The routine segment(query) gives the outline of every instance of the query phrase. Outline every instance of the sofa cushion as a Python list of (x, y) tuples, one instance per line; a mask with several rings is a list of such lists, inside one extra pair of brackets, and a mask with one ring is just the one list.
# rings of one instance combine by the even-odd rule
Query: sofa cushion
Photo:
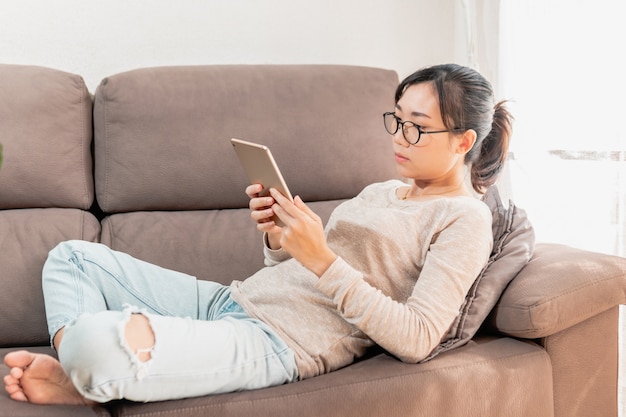
[(248, 207), (248, 201), (243, 191), (248, 182), (230, 143), (232, 137), (259, 142), (270, 147), (291, 191), (307, 201), (343, 199), (355, 196), (366, 185), (397, 176), (389, 135), (384, 130), (381, 114), (393, 108), (393, 94), (398, 82), (396, 73), (388, 70), (360, 67), (312, 65), (251, 65), (221, 66), (202, 66), (145, 68), (114, 75), (103, 80), (96, 91), (94, 108), (95, 144), (95, 172), (97, 199), (103, 210), (108, 213), (144, 210), (198, 210)]
[[(227, 285), (234, 280), (242, 280), (250, 276), (263, 266), (262, 234), (258, 231), (250, 217), (250, 209), (234, 209), (230, 210), (196, 211), (162, 211), (119, 213), (108, 216), (102, 222), (101, 242), (115, 250), (121, 251), (143, 260), (171, 269), (177, 270), (202, 279), (218, 282)], [(309, 206), (325, 221), (340, 201), (310, 202)]]
[(0, 65), (0, 142), (3, 146), (3, 165), (0, 171), (0, 209), (61, 207), (87, 209), (91, 206), (94, 196), (91, 151), (92, 129), (92, 100), (81, 76), (43, 67), (12, 65)]
[(478, 331), (507, 286), (524, 266), (528, 263), (533, 253), (535, 242), (534, 230), (524, 210), (515, 206), (513, 202), (509, 201), (508, 208), (504, 206), (496, 186), (491, 186), (483, 197), (483, 201), (488, 205), (492, 213), (492, 228), (494, 239), (493, 249), (487, 264), (470, 289), (459, 315), (451, 327), (447, 335), (440, 344), (425, 360), (428, 360), (442, 352), (467, 343)]
[(626, 258), (602, 253), (597, 253), (558, 244), (542, 243), (538, 244), (532, 259), (520, 272), (503, 294), (488, 322), (499, 331), (512, 336), (535, 339), (551, 335), (573, 326), (612, 308), (616, 305), (626, 303)]
[(60, 242), (69, 239), (97, 240), (101, 227), (93, 215), (83, 210), (73, 209), (48, 208), (44, 209), (0, 210), (0, 262), (2, 266), (0, 282), (0, 346), (29, 346), (50, 344), (45, 317), (44, 304), (41, 283), (41, 271), (49, 251)]
[(421, 416), (438, 417), (463, 416), (552, 416), (553, 403), (551, 370), (548, 355), (541, 347), (509, 338), (479, 338), (450, 354), (443, 354), (428, 363), (417, 365), (403, 363), (385, 354), (380, 354), (347, 367), (321, 376), (271, 388), (156, 403), (143, 404), (127, 402), (112, 404), (112, 414), (123, 417), (157, 416), (161, 417), (208, 416), (234, 417), (239, 416), (263, 416), (340, 417)]

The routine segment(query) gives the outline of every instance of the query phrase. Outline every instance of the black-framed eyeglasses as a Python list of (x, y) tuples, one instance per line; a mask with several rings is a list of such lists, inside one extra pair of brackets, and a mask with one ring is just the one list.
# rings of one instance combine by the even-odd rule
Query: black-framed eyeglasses
[(420, 140), (422, 134), (432, 134), (450, 132), (450, 130), (429, 131), (425, 131), (418, 125), (410, 121), (401, 121), (394, 112), (387, 112), (383, 114), (385, 130), (392, 135), (396, 134), (401, 125), (404, 140), (411, 145), (416, 145)]

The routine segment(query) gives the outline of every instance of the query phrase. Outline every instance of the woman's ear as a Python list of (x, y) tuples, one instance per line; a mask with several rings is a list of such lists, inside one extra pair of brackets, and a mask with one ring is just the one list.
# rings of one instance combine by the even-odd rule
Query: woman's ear
[(464, 132), (459, 141), (457, 146), (457, 150), (459, 153), (466, 154), (471, 150), (475, 143), (477, 138), (477, 133), (473, 129), (469, 129)]

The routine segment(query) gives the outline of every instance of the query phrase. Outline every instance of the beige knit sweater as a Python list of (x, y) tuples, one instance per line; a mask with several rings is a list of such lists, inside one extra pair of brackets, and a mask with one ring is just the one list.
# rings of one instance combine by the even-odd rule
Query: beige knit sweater
[(407, 184), (394, 180), (368, 186), (359, 195), (336, 208), (326, 226), (328, 245), (340, 256), (320, 279), (283, 251), (271, 251), (265, 247), (266, 267), (244, 281), (235, 281), (231, 286), (234, 299), (250, 314), (271, 326), (294, 351), (301, 379), (332, 371), (349, 364), (376, 343), (404, 362), (417, 362), (426, 357), (439, 343), (456, 317), (469, 289), (488, 259), (492, 246), (491, 215), (487, 206), (479, 200), (467, 197), (441, 198), (420, 202), (397, 199), (396, 189)]

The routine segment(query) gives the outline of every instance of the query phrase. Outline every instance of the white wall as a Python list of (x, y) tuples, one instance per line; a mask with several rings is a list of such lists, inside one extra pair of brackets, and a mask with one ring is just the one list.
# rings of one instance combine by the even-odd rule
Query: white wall
[(13, 0), (0, 3), (0, 63), (42, 65), (82, 75), (91, 91), (95, 89), (103, 77), (124, 71), (145, 66), (213, 64), (281, 64), (300, 63), (364, 65), (395, 69), (402, 78), (422, 66), (451, 61), (459, 62), (458, 35), (458, 0), (131, 0), (87, 1), (83, 0)]

